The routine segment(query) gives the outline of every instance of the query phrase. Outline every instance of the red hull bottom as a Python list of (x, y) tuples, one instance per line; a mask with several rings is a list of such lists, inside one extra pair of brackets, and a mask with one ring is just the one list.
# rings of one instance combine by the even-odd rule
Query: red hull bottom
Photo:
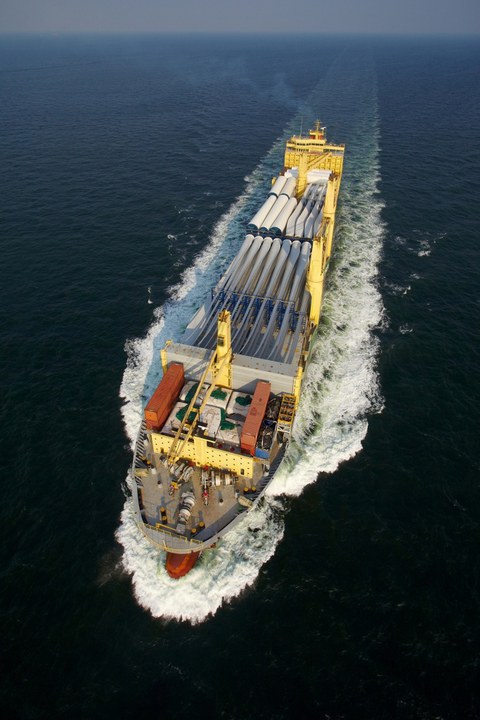
[(200, 555), (200, 552), (191, 552), (193, 553), (185, 554), (167, 553), (166, 562), (166, 570), (170, 577), (177, 579), (186, 575), (195, 565)]

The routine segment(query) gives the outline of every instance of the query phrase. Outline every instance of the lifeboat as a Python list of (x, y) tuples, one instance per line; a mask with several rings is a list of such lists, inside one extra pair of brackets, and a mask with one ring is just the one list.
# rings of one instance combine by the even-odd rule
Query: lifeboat
[(166, 562), (166, 569), (169, 576), (175, 579), (178, 579), (186, 575), (195, 565), (201, 553), (199, 552), (192, 552), (188, 554), (167, 553)]

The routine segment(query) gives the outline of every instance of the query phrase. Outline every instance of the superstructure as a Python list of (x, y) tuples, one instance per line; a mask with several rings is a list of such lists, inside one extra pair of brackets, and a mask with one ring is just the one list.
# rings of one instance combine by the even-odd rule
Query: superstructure
[(246, 227), (246, 236), (239, 251), (205, 303), (195, 313), (180, 342), (167, 342), (161, 353), (163, 378), (146, 406), (132, 465), (133, 504), (137, 523), (151, 543), (167, 551), (166, 569), (172, 577), (180, 577), (191, 569), (202, 551), (213, 546), (258, 502), (280, 464), (291, 433), (311, 344), (320, 318), (325, 277), (332, 249), (335, 215), (343, 168), (344, 146), (327, 143), (325, 129), (318, 121), (308, 135), (293, 135), (286, 144), (283, 167), (262, 204)]

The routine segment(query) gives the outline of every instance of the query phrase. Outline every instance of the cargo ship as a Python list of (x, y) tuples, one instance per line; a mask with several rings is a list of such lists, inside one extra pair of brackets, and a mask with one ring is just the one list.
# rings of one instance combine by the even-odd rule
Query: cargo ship
[(166, 569), (171, 578), (180, 578), (192, 569), (203, 551), (213, 547), (259, 502), (282, 460), (291, 434), (312, 342), (320, 319), (324, 284), (332, 249), (336, 208), (343, 168), (344, 146), (328, 143), (326, 130), (318, 120), (308, 134), (293, 135), (286, 143), (283, 167), (245, 230), (245, 237), (237, 255), (191, 320), (179, 342), (168, 341), (160, 352), (163, 377), (145, 407), (131, 471), (133, 507), (137, 524), (151, 543), (166, 552)]

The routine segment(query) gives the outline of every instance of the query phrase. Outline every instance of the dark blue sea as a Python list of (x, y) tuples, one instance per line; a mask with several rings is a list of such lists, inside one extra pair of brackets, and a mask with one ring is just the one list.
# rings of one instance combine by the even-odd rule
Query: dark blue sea
[[(239, 720), (472, 720), (480, 718), (480, 343), (480, 40), (476, 38), (280, 36), (6, 37), (0, 38), (1, 439), (0, 568), (0, 711), (5, 720), (176, 718)], [(282, 163), (284, 142), (293, 133), (308, 129), (317, 117), (327, 126), (329, 138), (347, 145), (336, 237), (320, 329), (307, 374), (292, 444), (265, 501), (180, 583), (166, 577), (162, 554), (149, 547), (133, 523), (127, 474), (143, 404), (160, 377), (159, 350), (167, 339), (176, 339), (241, 245), (244, 227)]]

